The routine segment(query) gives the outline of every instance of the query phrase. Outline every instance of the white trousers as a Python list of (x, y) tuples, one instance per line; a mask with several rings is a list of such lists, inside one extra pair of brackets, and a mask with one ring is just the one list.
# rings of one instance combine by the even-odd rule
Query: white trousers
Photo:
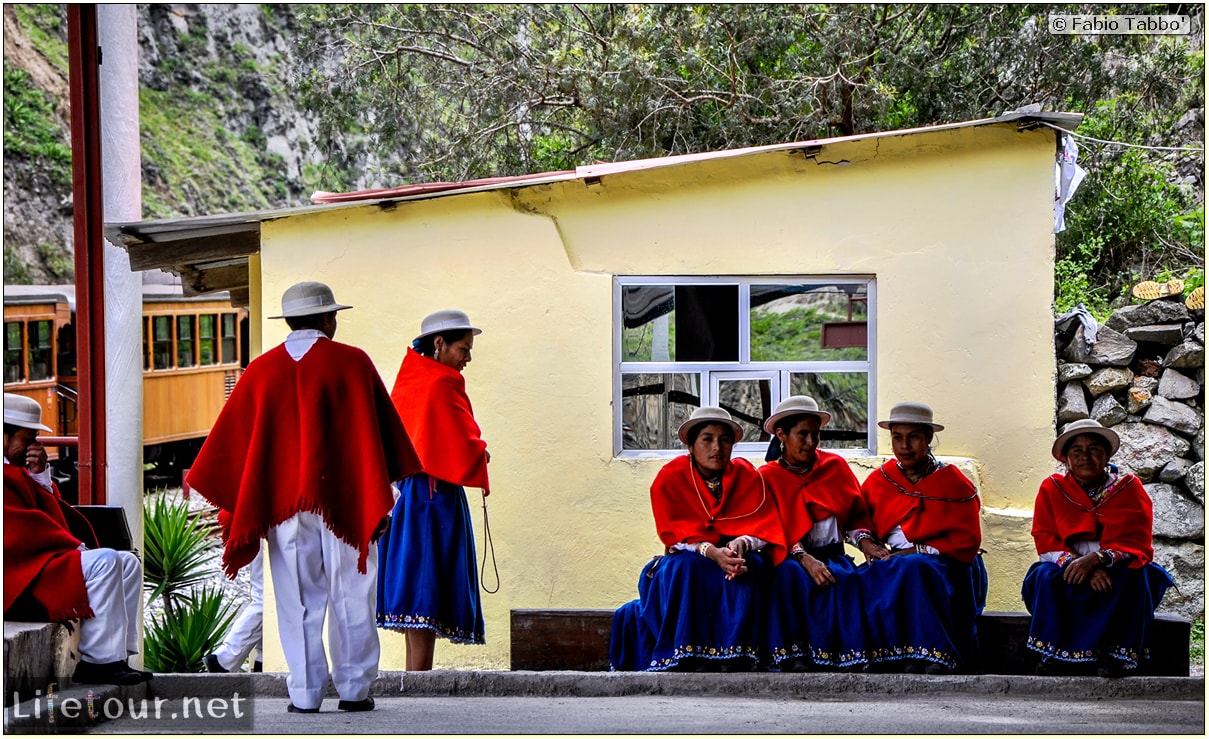
[(98, 664), (103, 664), (125, 660), (131, 655), (138, 654), (138, 626), (141, 616), (140, 603), (143, 583), (141, 563), (134, 553), (103, 548), (81, 552), (81, 562), (88, 601), (94, 613), (94, 618), (80, 620), (80, 653), (83, 661)]
[(377, 546), (370, 546), (366, 575), (357, 571), (358, 552), (333, 535), (319, 515), (305, 512), (297, 514), (266, 533), (280, 634), (289, 673), (287, 687), (292, 704), (302, 709), (317, 708), (321, 704), (329, 672), (322, 637), (324, 621), (329, 611), (328, 638), (332, 656), (331, 677), (341, 700), (364, 701), (378, 670), (380, 649), (375, 619), (377, 588)]
[(262, 653), (263, 615), (263, 597), (264, 549), (263, 544), (249, 566), (250, 586), (250, 598), (215, 652), (219, 664), (228, 671), (238, 670), (247, 660), (254, 648), (258, 654)]

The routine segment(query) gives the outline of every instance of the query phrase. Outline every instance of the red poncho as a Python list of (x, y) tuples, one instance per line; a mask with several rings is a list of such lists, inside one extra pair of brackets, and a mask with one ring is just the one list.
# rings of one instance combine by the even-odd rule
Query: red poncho
[(836, 518), (842, 532), (873, 528), (858, 481), (844, 458), (837, 454), (819, 450), (813, 468), (804, 475), (798, 475), (774, 461), (764, 465), (758, 470), (774, 495), (784, 528), (785, 540), (790, 546), (803, 540), (816, 522), (832, 516)]
[(716, 504), (699, 473), (693, 467), (690, 454), (673, 459), (661, 469), (651, 487), (652, 508), (659, 538), (668, 547), (681, 542), (691, 543), (707, 541), (716, 545), (725, 540), (743, 535), (751, 535), (767, 541), (774, 565), (784, 560), (787, 550), (781, 525), (773, 496), (754, 467), (744, 459), (732, 459), (723, 475), (721, 500)]
[(1130, 553), (1129, 567), (1142, 568), (1153, 560), (1152, 534), (1153, 520), (1153, 504), (1139, 479), (1131, 474), (1122, 475), (1113, 487), (1107, 491), (1098, 506), (1094, 504), (1082, 488), (1068, 472), (1065, 476), (1053, 475), (1042, 482), (1036, 499), (1032, 531), (1038, 553), (1071, 550), (1073, 541), (1084, 540), (1099, 541), (1101, 547)]
[(894, 527), (901, 526), (904, 534), (912, 543), (931, 545), (943, 554), (968, 563), (973, 562), (981, 545), (980, 504), (974, 485), (954, 466), (946, 465), (916, 483), (911, 483), (899, 470), (896, 461), (892, 459), (869, 475), (861, 487), (873, 520), (876, 533), (883, 541)]
[(474, 416), (462, 373), (437, 361), (424, 356), (409, 348), (406, 352), (391, 393), (391, 398), (420, 458), (424, 473), (433, 478), (465, 487), (477, 487), (489, 494), (486, 447)]
[(280, 345), (251, 362), (226, 402), (188, 475), (188, 484), (217, 507), (231, 514), (225, 534), (224, 569), (231, 578), (254, 558), (265, 532), (300, 512), (317, 512), (337, 537), (359, 551), (358, 570), (365, 573), (369, 542), (379, 523), (393, 509), (391, 482), (419, 471), (419, 461), (381, 379), (368, 356), (358, 348), (320, 338), (298, 362)]
[[(4, 468), (4, 611), (8, 611), (22, 594), (27, 592), (45, 609), (51, 622), (93, 617), (84, 582), (79, 547), (82, 542), (96, 548), (97, 540), (86, 518), (54, 493), (46, 491), (31, 478), (22, 467), (6, 464)], [(85, 538), (78, 539), (73, 531)]]

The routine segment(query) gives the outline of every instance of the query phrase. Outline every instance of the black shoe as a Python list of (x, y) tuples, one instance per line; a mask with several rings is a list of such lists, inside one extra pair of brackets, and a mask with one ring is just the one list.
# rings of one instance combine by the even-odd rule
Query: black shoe
[(150, 680), (155, 675), (152, 672), (135, 668), (129, 665), (128, 660), (123, 660), (120, 664), (129, 671), (142, 675), (146, 680)]
[(337, 706), (339, 710), (353, 712), (359, 712), (370, 711), (374, 709), (375, 705), (373, 697), (366, 697), (365, 699), (357, 701), (350, 701), (340, 700)]
[(90, 684), (97, 685), (107, 684), (123, 686), (135, 685), (148, 681), (150, 672), (147, 677), (141, 672), (133, 671), (122, 661), (100, 664), (81, 661), (74, 671), (72, 679), (74, 683), (84, 685)]
[(228, 673), (229, 671), (222, 667), (216, 655), (214, 654), (208, 654), (204, 659), (205, 667), (209, 673)]
[(910, 674), (922, 674), (925, 669), (922, 664), (916, 661), (908, 661), (903, 667), (902, 672)]
[(291, 702), (287, 707), (287, 712), (294, 713), (303, 713), (308, 714), (319, 713), (319, 707), (306, 709), (297, 707)]
[(931, 675), (946, 675), (951, 674), (952, 670), (947, 666), (943, 664), (932, 662), (928, 662), (923, 669), (924, 674)]
[(783, 672), (811, 672), (814, 668), (814, 663), (809, 659), (802, 657), (798, 657), (788, 661), (782, 669)]
[(1115, 660), (1105, 660), (1098, 665), (1097, 670), (1097, 676), (1103, 678), (1120, 678), (1125, 676), (1126, 672), (1123, 665)]

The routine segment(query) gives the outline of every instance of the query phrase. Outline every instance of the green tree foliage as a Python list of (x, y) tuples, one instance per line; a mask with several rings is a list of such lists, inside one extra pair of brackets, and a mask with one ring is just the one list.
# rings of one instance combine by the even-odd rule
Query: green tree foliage
[[(616, 161), (871, 132), (989, 117), (1030, 104), (1084, 113), (1088, 136), (1150, 144), (1203, 143), (1203, 123), (1177, 130), (1182, 115), (1204, 106), (1202, 37), (1052, 35), (1047, 20), (1054, 13), (1192, 13), (1203, 24), (1202, 6), (1134, 5), (942, 5), (752, 4), (748, 5), (562, 4), (529, 5), (366, 4), (300, 6), (302, 66), (295, 81), (301, 102), (316, 113), (333, 172), (372, 170), (378, 185), (427, 180), (456, 180), (564, 169), (598, 160)], [(1069, 232), (1058, 238), (1059, 305), (1111, 302), (1134, 276), (1149, 270), (1204, 267), (1200, 248), (1194, 258), (1168, 245), (1189, 246), (1186, 229), (1176, 225), (1203, 201), (1203, 153), (1177, 155), (1093, 145), (1081, 161), (1092, 173), (1070, 207)]]

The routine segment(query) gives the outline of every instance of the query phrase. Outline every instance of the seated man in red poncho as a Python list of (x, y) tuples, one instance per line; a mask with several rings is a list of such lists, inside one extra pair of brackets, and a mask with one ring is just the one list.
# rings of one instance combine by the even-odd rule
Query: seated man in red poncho
[(375, 705), (368, 692), (377, 673), (380, 650), (376, 626), (377, 541), (394, 502), (390, 483), (420, 470), (420, 464), (378, 371), (363, 350), (331, 340), (337, 328), (336, 312), (351, 307), (337, 304), (328, 285), (304, 281), (284, 291), (281, 313), (291, 330), (284, 343), (252, 361), (231, 393), (188, 475), (189, 486), (226, 513), (220, 515), (225, 549), (222, 563), (230, 578), (255, 558), (264, 537), (275, 593), (279, 630), (289, 673), (287, 684), (291, 713), (317, 713), (330, 675), (322, 637), (325, 617), (330, 610), (331, 677), (339, 697), (340, 711), (368, 711)]
[(94, 531), (83, 516), (61, 498), (52, 480), (45, 449), (37, 440), (38, 431), (51, 431), (41, 423), (41, 406), (33, 399), (6, 393), (4, 397), (4, 618), (61, 621), (80, 619), (80, 657), (73, 679), (75, 683), (131, 685), (150, 680), (152, 673), (130, 668), (127, 658), (138, 653), (139, 604), (142, 586), (142, 569), (138, 558), (130, 552), (99, 548)]

